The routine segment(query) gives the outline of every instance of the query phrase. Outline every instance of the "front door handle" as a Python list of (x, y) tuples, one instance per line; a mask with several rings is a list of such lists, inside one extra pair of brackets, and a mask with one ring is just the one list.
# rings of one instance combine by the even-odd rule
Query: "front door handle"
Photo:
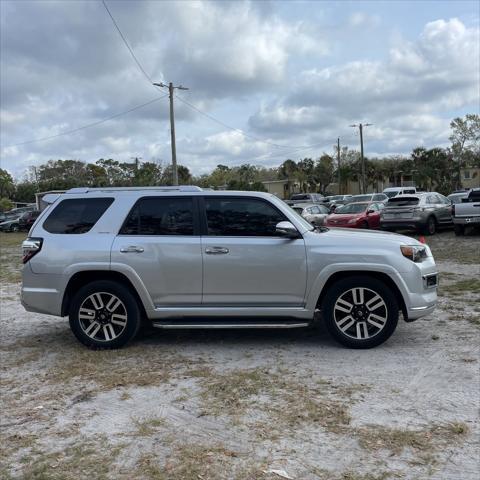
[(227, 254), (229, 253), (229, 249), (224, 247), (212, 246), (214, 247), (208, 247), (205, 249), (205, 253), (208, 254), (212, 254), (216, 255), (221, 254)]
[(142, 247), (132, 245), (125, 247), (121, 247), (120, 250), (121, 253), (140, 253), (144, 252), (144, 248)]

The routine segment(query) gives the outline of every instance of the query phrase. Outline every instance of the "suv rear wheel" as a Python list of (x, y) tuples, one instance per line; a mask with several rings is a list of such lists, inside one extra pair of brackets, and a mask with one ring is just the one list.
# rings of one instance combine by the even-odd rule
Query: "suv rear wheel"
[(121, 347), (134, 338), (139, 328), (141, 320), (140, 311), (136, 299), (126, 287), (118, 283), (106, 280), (92, 282), (81, 288), (75, 295), (70, 306), (69, 319), (71, 329), (79, 341), (88, 347), (95, 349), (111, 349)]
[(324, 299), (322, 307), (322, 316), (329, 332), (340, 344), (352, 348), (369, 348), (374, 347), (386, 341), (394, 332), (398, 322), (399, 310), (398, 303), (394, 294), (382, 281), (366, 276), (353, 276), (338, 281), (331, 286)]
[(431, 217), (428, 217), (426, 224), (423, 229), (424, 233), (428, 235), (434, 235), (436, 231), (437, 226), (436, 221), (434, 216), (429, 216)]

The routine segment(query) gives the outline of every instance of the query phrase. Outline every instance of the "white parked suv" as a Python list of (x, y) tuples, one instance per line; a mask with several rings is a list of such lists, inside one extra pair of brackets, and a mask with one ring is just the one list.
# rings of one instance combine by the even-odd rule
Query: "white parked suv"
[(436, 302), (437, 270), (429, 248), (409, 237), (389, 233), (343, 229), (316, 229), (282, 201), (270, 194), (250, 192), (210, 191), (186, 187), (111, 188), (77, 188), (60, 195), (52, 194), (43, 198), (51, 205), (38, 218), (23, 245), (23, 270), (22, 303), (28, 311), (69, 317), (71, 329), (80, 342), (91, 348), (117, 348), (132, 340), (143, 319), (160, 328), (285, 328), (304, 327), (322, 321), (336, 340), (349, 347), (366, 348), (379, 345), (393, 334), (401, 311), (405, 320), (411, 321), (433, 312)]

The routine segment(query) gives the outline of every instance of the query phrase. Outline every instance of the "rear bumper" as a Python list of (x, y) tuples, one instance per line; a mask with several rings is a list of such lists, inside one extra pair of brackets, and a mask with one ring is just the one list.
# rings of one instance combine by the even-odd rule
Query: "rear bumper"
[(405, 229), (414, 229), (416, 230), (426, 226), (426, 222), (419, 218), (413, 218), (411, 219), (381, 219), (380, 224), (381, 228), (388, 229), (402, 228)]
[(30, 312), (46, 314), (50, 315), (61, 316), (61, 308), (63, 296), (63, 288), (60, 287), (61, 279), (61, 275), (51, 275), (37, 274), (33, 273), (28, 262), (24, 267), (22, 273), (21, 303), (26, 310)]
[(453, 222), (454, 224), (463, 225), (480, 225), (480, 216), (477, 216), (473, 217), (455, 217), (453, 218)]

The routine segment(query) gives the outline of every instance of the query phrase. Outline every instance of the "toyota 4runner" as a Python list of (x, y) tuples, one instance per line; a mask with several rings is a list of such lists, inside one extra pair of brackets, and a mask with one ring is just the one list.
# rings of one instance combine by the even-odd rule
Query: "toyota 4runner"
[(63, 194), (50, 194), (42, 199), (51, 205), (40, 214), (23, 245), (23, 269), (22, 302), (25, 310), (69, 318), (70, 327), (79, 341), (90, 348), (118, 348), (133, 340), (143, 319), (158, 328), (294, 328), (324, 322), (331, 335), (342, 344), (356, 349), (377, 346), (393, 335), (401, 311), (406, 322), (433, 313), (436, 301), (437, 271), (429, 247), (411, 238), (390, 233), (327, 228), (316, 229), (283, 202), (270, 194), (251, 192), (204, 191), (196, 186), (179, 187), (115, 188), (74, 188)]

